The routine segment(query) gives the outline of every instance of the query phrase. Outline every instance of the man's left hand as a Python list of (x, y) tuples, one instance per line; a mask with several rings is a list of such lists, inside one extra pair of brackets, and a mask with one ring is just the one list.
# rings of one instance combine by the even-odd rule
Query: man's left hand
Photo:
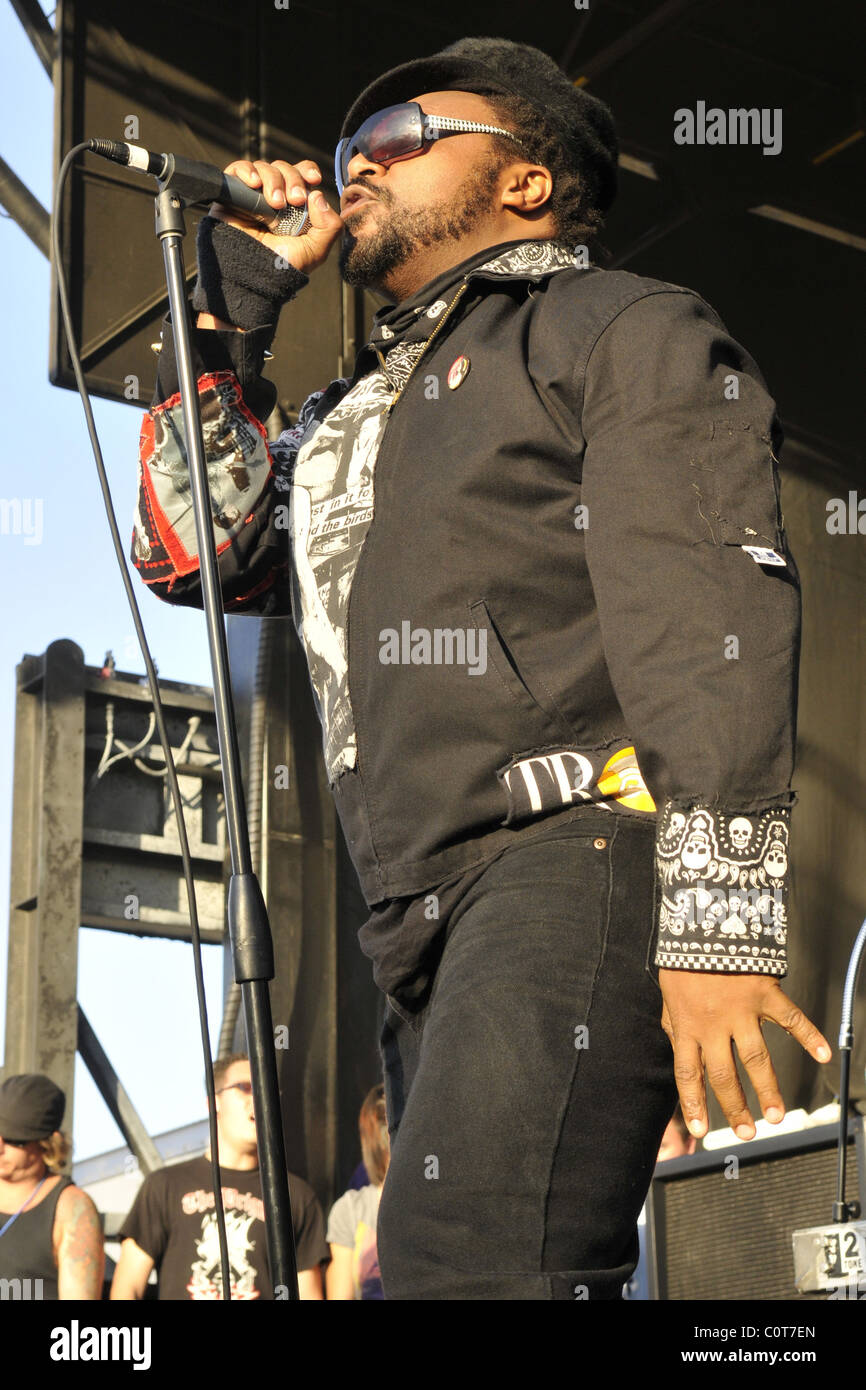
[(731, 1127), (741, 1139), (752, 1139), (756, 1131), (741, 1084), (732, 1043), (751, 1080), (765, 1119), (778, 1124), (786, 1110), (760, 1025), (768, 1019), (790, 1033), (817, 1062), (828, 1062), (832, 1053), (828, 1042), (798, 1006), (784, 994), (776, 978), (762, 975), (737, 975), (679, 970), (659, 969), (659, 982), (664, 1001), (661, 1024), (674, 1050), (674, 1069), (684, 1117), (691, 1133), (700, 1139), (708, 1130), (704, 1071)]

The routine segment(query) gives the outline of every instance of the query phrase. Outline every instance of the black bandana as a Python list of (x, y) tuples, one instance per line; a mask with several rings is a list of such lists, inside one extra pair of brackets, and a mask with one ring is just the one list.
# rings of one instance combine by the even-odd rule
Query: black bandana
[(572, 257), (555, 243), (547, 241), (530, 242), (514, 241), (483, 249), (424, 285), (415, 294), (396, 305), (384, 306), (376, 312), (367, 348), (363, 354), (364, 364), (362, 373), (356, 371), (355, 378), (371, 367), (366, 351), (372, 349), (383, 367), (386, 377), (395, 390), (401, 390), (417, 362), (422, 355), (439, 319), (451, 303), (456, 292), (472, 271), (482, 267), (491, 274), (524, 276), (534, 270), (540, 274), (547, 274), (553, 266), (572, 264)]

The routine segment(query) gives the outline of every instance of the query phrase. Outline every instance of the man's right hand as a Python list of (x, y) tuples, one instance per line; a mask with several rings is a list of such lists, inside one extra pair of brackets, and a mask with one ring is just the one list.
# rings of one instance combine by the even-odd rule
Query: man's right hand
[(238, 160), (226, 167), (224, 172), (235, 177), (262, 194), (276, 212), (290, 206), (301, 207), (307, 198), (309, 221), (303, 234), (289, 237), (272, 235), (263, 226), (235, 210), (216, 203), (211, 205), (210, 215), (252, 236), (301, 272), (309, 274), (323, 263), (344, 226), (341, 216), (331, 208), (318, 186), (321, 182), (321, 171), (313, 161), (303, 160), (296, 166), (280, 160), (274, 162)]

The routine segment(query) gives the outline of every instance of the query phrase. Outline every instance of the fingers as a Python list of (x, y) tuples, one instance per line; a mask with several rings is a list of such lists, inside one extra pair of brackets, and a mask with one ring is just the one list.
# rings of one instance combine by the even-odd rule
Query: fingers
[(313, 235), (318, 234), (329, 242), (342, 233), (344, 226), (343, 221), (338, 212), (332, 208), (322, 192), (318, 190), (310, 193), (308, 201), (308, 212), (310, 220), (310, 231)]
[(697, 1040), (676, 1029), (666, 996), (663, 996), (661, 1026), (668, 1038), (674, 1053), (674, 1075), (678, 1089), (680, 1105), (689, 1130), (696, 1137), (701, 1138), (708, 1130), (706, 1099), (704, 1083), (704, 1058)]
[(266, 161), (235, 160), (223, 170), (260, 192), (275, 210), (306, 205), (308, 218), (301, 235), (287, 238), (270, 232), (263, 223), (235, 209), (212, 203), (209, 215), (249, 234), (299, 270), (309, 273), (324, 261), (337, 238), (344, 230), (342, 218), (330, 206), (321, 191), (322, 173), (315, 161), (304, 159), (293, 165), (284, 160)]
[(699, 1047), (693, 1038), (674, 1044), (674, 1074), (678, 1089), (682, 1111), (690, 1132), (700, 1139), (708, 1130), (707, 1108), (704, 1081), (704, 1061)]
[(704, 1073), (732, 1129), (743, 1140), (753, 1138), (756, 1131), (740, 1081), (730, 1043), (710, 1047), (705, 1055), (694, 1038), (671, 1040), (674, 1047), (674, 1074), (678, 1089), (682, 1111), (690, 1132), (697, 1138), (702, 1138), (709, 1130)]
[(701, 1138), (708, 1128), (703, 1070), (731, 1128), (743, 1141), (754, 1137), (756, 1130), (743, 1090), (736, 1058), (746, 1069), (764, 1118), (776, 1125), (785, 1115), (785, 1106), (761, 1026), (766, 1019), (776, 1023), (798, 1041), (819, 1063), (831, 1059), (830, 1045), (817, 1028), (783, 992), (775, 980), (752, 976), (703, 979), (660, 972), (664, 1002), (662, 1025), (674, 1049), (674, 1069), (685, 1118), (691, 1133)]
[(776, 986), (762, 1012), (762, 1017), (771, 1020), (787, 1032), (816, 1060), (823, 1063), (829, 1061), (832, 1055), (832, 1049), (826, 1038), (795, 1003), (785, 995), (780, 987)]
[(288, 204), (299, 206), (305, 202), (309, 186), (319, 185), (322, 177), (319, 167), (312, 160), (301, 160), (296, 166), (281, 160), (270, 162), (260, 160), (256, 161), (238, 160), (227, 166), (224, 172), (235, 176), (253, 188), (260, 190), (265, 199), (275, 208), (282, 208)]
[(313, 161), (305, 160), (295, 166), (282, 161), (275, 161), (271, 166), (261, 161), (250, 166), (253, 178), (259, 176), (263, 195), (277, 208), (287, 203), (298, 207), (306, 204), (309, 217), (309, 233), (323, 233), (323, 237), (313, 237), (314, 241), (330, 244), (343, 229), (343, 223), (339, 213), (331, 208), (320, 188), (309, 186), (321, 184), (322, 175), (318, 167)]
[(307, 199), (310, 185), (317, 186), (321, 183), (321, 173), (317, 165), (311, 161), (305, 160), (293, 166), (282, 161), (276, 161), (272, 167), (282, 173), (288, 202), (295, 205), (302, 205)]
[(756, 1131), (741, 1084), (729, 1038), (725, 1044), (717, 1043), (706, 1052), (707, 1078), (730, 1126), (741, 1140), (754, 1138)]
[(784, 1116), (785, 1106), (767, 1046), (760, 1030), (751, 1030), (746, 1028), (741, 1035), (734, 1036), (738, 1055), (752, 1083), (763, 1117), (771, 1123), (779, 1123)]

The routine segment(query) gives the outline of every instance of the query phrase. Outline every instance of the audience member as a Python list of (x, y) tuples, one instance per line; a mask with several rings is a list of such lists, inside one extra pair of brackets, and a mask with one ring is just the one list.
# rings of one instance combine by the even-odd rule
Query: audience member
[[(159, 1300), (221, 1300), (223, 1284), (209, 1149), (204, 1156), (160, 1169), (146, 1177), (120, 1233), (121, 1253), (112, 1284), (112, 1300), (142, 1300), (151, 1271), (157, 1268)], [(249, 1060), (237, 1054), (213, 1063), (222, 1193), (231, 1275), (231, 1299), (275, 1299), (266, 1252), (266, 1235)], [(323, 1299), (321, 1263), (329, 1259), (321, 1207), (310, 1185), (290, 1172), (288, 1180), (301, 1300)]]
[(60, 1129), (65, 1109), (65, 1093), (43, 1074), (12, 1075), (0, 1087), (0, 1285), (4, 1297), (52, 1300), (99, 1300), (102, 1296), (105, 1258), (101, 1220), (92, 1199), (63, 1174), (71, 1149), (69, 1138)]
[(383, 1300), (383, 1293), (378, 1260), (376, 1230), (379, 1204), (390, 1155), (383, 1086), (379, 1084), (369, 1091), (361, 1107), (359, 1125), (363, 1161), (369, 1180), (361, 1189), (350, 1188), (334, 1203), (329, 1217), (327, 1235), (332, 1257), (326, 1273), (327, 1296), (329, 1300)]
[(657, 1163), (684, 1156), (696, 1152), (697, 1140), (690, 1132), (684, 1118), (679, 1102), (673, 1116), (665, 1129), (657, 1157)]

